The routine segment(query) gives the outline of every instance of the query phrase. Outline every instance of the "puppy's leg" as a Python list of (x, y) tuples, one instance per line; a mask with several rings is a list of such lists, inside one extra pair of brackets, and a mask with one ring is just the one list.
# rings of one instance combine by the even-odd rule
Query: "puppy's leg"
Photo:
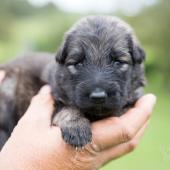
[(65, 142), (75, 147), (82, 147), (86, 145), (87, 143), (91, 142), (92, 135), (91, 131), (90, 124), (89, 120), (83, 117), (78, 110), (69, 108), (63, 108), (61, 111), (56, 114), (53, 120), (53, 124), (54, 124), (58, 125), (61, 129), (62, 135)]
[(7, 140), (8, 140), (9, 136), (7, 132), (3, 130), (0, 130), (0, 151), (1, 149), (4, 145)]
[[(0, 133), (0, 150), (2, 148), (4, 144), (7, 140), (8, 139), (8, 135), (3, 129), (2, 131), (2, 127), (1, 126)], [(5, 77), (5, 73), (6, 74), (4, 70), (0, 70), (0, 85)], [(0, 108), (0, 110), (1, 110), (1, 109)], [(0, 115), (0, 117), (1, 117), (1, 116)]]

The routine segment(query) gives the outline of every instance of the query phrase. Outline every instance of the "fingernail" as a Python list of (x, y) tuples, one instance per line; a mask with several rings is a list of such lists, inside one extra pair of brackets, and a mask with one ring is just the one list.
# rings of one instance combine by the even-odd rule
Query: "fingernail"
[(154, 94), (148, 94), (149, 99), (148, 102), (149, 107), (148, 108), (149, 110), (147, 111), (152, 112), (154, 107), (154, 106), (156, 103), (157, 98), (156, 97)]
[(151, 99), (150, 100), (151, 103), (149, 103), (153, 106), (154, 106), (157, 100), (157, 97), (153, 94), (149, 94)]
[(44, 95), (48, 94), (47, 95), (51, 93), (51, 89), (49, 85), (46, 85), (44, 86), (40, 89), (39, 94), (44, 94), (42, 95), (46, 94)]

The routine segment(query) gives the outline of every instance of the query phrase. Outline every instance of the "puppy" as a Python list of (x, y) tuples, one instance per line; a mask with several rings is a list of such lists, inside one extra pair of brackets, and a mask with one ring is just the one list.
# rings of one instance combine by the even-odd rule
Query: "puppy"
[[(131, 27), (121, 20), (117, 18), (109, 16), (91, 16), (82, 19), (76, 24), (66, 33), (65, 38), (55, 58), (49, 54), (38, 54), (35, 57), (34, 54), (23, 57), (1, 67), (8, 73), (0, 88), (1, 89), (0, 96), (0, 113), (2, 118), (0, 123), (3, 131), (8, 132), (8, 136), (16, 123), (28, 106), (31, 98), (40, 88), (44, 84), (49, 83), (52, 89), (52, 94), (55, 100), (56, 108), (52, 122), (61, 128), (63, 139), (68, 143), (76, 147), (82, 147), (91, 142), (92, 136), (90, 126), (90, 122), (112, 116), (120, 116), (143, 94), (144, 78), (144, 71), (143, 62), (145, 58), (145, 54), (135, 36)], [(13, 82), (13, 86), (7, 89), (10, 80)], [(10, 90), (10, 94), (7, 98), (6, 96)], [(9, 105), (12, 106), (9, 110)]]

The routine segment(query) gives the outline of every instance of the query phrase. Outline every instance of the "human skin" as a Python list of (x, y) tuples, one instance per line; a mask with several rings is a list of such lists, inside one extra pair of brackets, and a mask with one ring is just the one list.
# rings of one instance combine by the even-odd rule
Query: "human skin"
[[(2, 149), (0, 153), (0, 169), (3, 170), (54, 170), (93, 170), (98, 169), (108, 162), (124, 155), (134, 150), (139, 142), (148, 124), (149, 119), (151, 115), (153, 107), (156, 101), (156, 97), (152, 94), (148, 94), (142, 97), (136, 102), (135, 106), (122, 116), (118, 118), (117, 117), (113, 117), (95, 122), (91, 124), (93, 138), (91, 143), (82, 148), (77, 149), (65, 143), (62, 138), (60, 128), (56, 126), (51, 126), (51, 119), (54, 107), (54, 103), (49, 86), (44, 86), (37, 95), (33, 98), (29, 107), (25, 114), (19, 121), (17, 125), (12, 132), (11, 136)], [(0, 70), (0, 81), (3, 81), (4, 74)]]

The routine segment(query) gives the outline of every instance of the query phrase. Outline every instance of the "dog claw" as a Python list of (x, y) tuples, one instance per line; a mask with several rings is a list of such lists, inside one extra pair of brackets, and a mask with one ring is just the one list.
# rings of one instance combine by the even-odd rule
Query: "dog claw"
[(91, 142), (92, 135), (90, 127), (86, 128), (74, 127), (69, 128), (65, 127), (66, 128), (61, 128), (63, 138), (65, 142), (73, 146), (77, 151), (79, 148), (83, 148), (84, 150), (84, 146), (90, 142)]

